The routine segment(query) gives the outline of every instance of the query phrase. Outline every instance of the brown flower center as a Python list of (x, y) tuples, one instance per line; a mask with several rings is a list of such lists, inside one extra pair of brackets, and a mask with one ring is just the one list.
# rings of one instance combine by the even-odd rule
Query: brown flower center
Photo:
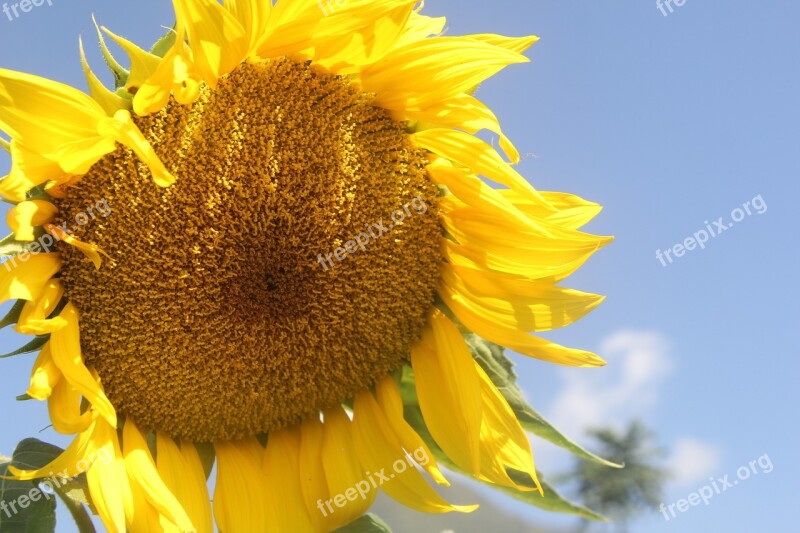
[(76, 249), (65, 246), (62, 276), (68, 298), (81, 313), (81, 341), (86, 363), (98, 371), (106, 392), (119, 411), (146, 428), (197, 441), (237, 439), (284, 427), (346, 399), (402, 365), (419, 334), (433, 302), (441, 257), (435, 187), (425, 174), (426, 155), (410, 143), (403, 126), (343, 79), (310, 66), (284, 59), (258, 64), (244, 64), (220, 81), (215, 90), (205, 87), (193, 107), (170, 103), (163, 111), (136, 121), (178, 182), (166, 189), (154, 185), (146, 166), (122, 146), (96, 164), (57, 204), (66, 217), (105, 199), (111, 211), (108, 217), (96, 217), (76, 232), (80, 239), (98, 244), (110, 257), (98, 271)]

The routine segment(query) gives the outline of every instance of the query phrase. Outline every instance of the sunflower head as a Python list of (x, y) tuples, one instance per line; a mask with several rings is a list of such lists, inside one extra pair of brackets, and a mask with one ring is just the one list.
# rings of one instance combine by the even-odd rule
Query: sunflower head
[[(101, 47), (116, 76), (115, 91), (103, 87), (81, 53), (91, 95), (39, 77), (0, 69), (0, 129), (10, 137), (11, 171), (0, 183), (0, 194), (15, 204), (8, 215), (15, 255), (0, 268), (0, 297), (18, 301), (11, 315), (19, 332), (38, 336), (28, 396), (47, 401), (54, 430), (76, 436), (72, 446), (43, 469), (12, 472), (20, 479), (37, 479), (56, 469), (86, 476), (93, 504), (110, 531), (144, 530), (221, 531), (330, 531), (353, 522), (368, 509), (378, 488), (415, 510), (430, 512), (471, 511), (474, 507), (449, 504), (428, 485), (418, 468), (448, 486), (438, 462), (490, 484), (545, 499), (519, 413), (525, 409), (501, 346), (541, 360), (577, 366), (599, 366), (603, 361), (589, 352), (565, 348), (530, 334), (569, 324), (595, 307), (603, 298), (557, 285), (609, 240), (578, 231), (600, 208), (569, 194), (536, 191), (513, 167), (520, 157), (491, 111), (472, 94), (477, 85), (508, 65), (528, 61), (522, 54), (537, 38), (490, 35), (443, 36), (444, 19), (426, 17), (410, 0), (352, 0), (336, 4), (305, 0), (259, 1), (174, 0), (176, 26), (149, 52), (104, 28), (97, 28)], [(131, 69), (122, 69), (106, 46), (107, 37), (128, 53)], [(208, 459), (217, 461), (213, 513), (207, 486)], [(502, 153), (476, 135), (481, 130), (497, 136)], [(337, 498), (367, 484), (359, 498)], [(373, 473), (394, 471), (393, 476), (376, 483)], [(110, 460), (85, 462), (102, 450)]]

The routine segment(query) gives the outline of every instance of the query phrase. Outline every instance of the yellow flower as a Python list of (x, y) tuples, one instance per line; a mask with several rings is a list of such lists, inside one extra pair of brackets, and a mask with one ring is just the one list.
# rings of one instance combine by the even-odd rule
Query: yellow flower
[[(0, 194), (16, 204), (7, 216), (18, 241), (30, 242), (33, 253), (10, 259), (0, 270), (0, 299), (24, 301), (15, 329), (25, 334), (49, 335), (33, 367), (28, 395), (47, 402), (54, 429), (76, 438), (59, 459), (37, 471), (11, 470), (22, 480), (64, 471), (70, 477), (85, 469), (93, 503), (109, 531), (213, 531), (213, 519), (222, 531), (330, 531), (354, 521), (370, 507), (378, 487), (410, 508), (426, 512), (471, 511), (475, 506), (452, 505), (437, 494), (417, 469), (396, 466), (412, 459), (438, 483), (448, 485), (428, 445), (404, 416), (416, 401), (434, 442), (456, 467), (483, 481), (520, 490), (540, 489), (528, 439), (508, 401), (472, 355), (465, 332), (529, 356), (568, 366), (599, 366), (603, 362), (592, 353), (560, 346), (530, 334), (570, 324), (598, 305), (603, 298), (556, 285), (610, 240), (578, 231), (600, 208), (566, 193), (538, 192), (511, 166), (520, 159), (492, 112), (471, 94), (476, 86), (508, 65), (527, 62), (522, 53), (538, 38), (490, 35), (441, 36), (445, 19), (422, 16), (414, 0), (278, 0), (175, 0), (175, 41), (162, 57), (103, 29), (131, 58), (130, 72), (117, 93), (104, 88), (83, 60), (91, 95), (46, 79), (0, 69), (0, 128), (10, 137), (11, 171), (0, 183)], [(216, 457), (217, 476), (212, 506), (206, 483), (206, 456)], [(507, 159), (474, 134), (484, 130), (496, 134)], [(509, 472), (526, 474), (533, 483), (522, 485)], [(389, 482), (374, 476), (396, 471)]]

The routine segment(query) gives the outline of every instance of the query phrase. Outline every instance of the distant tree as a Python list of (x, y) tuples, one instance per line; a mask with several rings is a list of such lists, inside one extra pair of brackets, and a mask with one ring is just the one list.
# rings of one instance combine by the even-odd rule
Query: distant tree
[[(655, 444), (655, 434), (638, 421), (633, 421), (625, 432), (620, 433), (608, 428), (593, 430), (588, 433), (596, 442), (597, 454), (619, 464), (624, 464), (624, 468), (618, 469), (609, 467), (590, 461), (578, 460), (574, 468), (565, 478), (577, 482), (576, 491), (587, 507), (613, 519), (619, 532), (624, 533), (628, 531), (628, 524), (632, 517), (650, 508), (656, 508), (663, 501), (662, 496), (663, 487), (668, 475), (667, 471), (657, 465), (657, 460), (664, 456), (664, 451)], [(580, 530), (587, 531), (592, 527), (593, 523), (584, 521)]]

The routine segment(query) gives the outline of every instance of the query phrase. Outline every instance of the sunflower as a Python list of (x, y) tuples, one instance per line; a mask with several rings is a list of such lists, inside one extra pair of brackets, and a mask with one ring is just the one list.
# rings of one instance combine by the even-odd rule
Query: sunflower
[[(472, 349), (480, 340), (563, 366), (601, 366), (603, 361), (589, 352), (563, 347), (531, 334), (571, 323), (598, 305), (603, 298), (557, 285), (611, 239), (578, 231), (600, 208), (569, 194), (537, 191), (512, 167), (521, 158), (491, 111), (472, 94), (479, 84), (509, 65), (528, 61), (522, 54), (538, 38), (492, 35), (442, 36), (445, 19), (423, 16), (416, 0), (224, 0), (173, 0), (177, 24), (150, 52), (104, 28), (98, 30), (103, 51), (117, 79), (118, 91), (105, 88), (81, 56), (91, 95), (40, 77), (0, 69), (0, 124), (13, 161), (0, 193), (14, 205), (6, 217), (22, 252), (0, 267), (0, 298), (16, 301), (16, 331), (37, 337), (28, 396), (46, 401), (54, 430), (76, 437), (56, 460), (36, 470), (9, 469), (21, 481), (84, 474), (94, 507), (109, 531), (213, 531), (215, 522), (220, 531), (330, 531), (354, 522), (369, 509), (378, 488), (412, 509), (430, 513), (469, 512), (476, 506), (449, 504), (425, 479), (449, 485), (435, 457), (479, 480), (516, 491), (541, 492), (528, 438), (508, 397)], [(130, 56), (130, 70), (121, 68), (106, 47), (109, 38)], [(496, 134), (502, 153), (477, 135)], [(216, 472), (213, 496), (206, 483), (213, 460)]]

